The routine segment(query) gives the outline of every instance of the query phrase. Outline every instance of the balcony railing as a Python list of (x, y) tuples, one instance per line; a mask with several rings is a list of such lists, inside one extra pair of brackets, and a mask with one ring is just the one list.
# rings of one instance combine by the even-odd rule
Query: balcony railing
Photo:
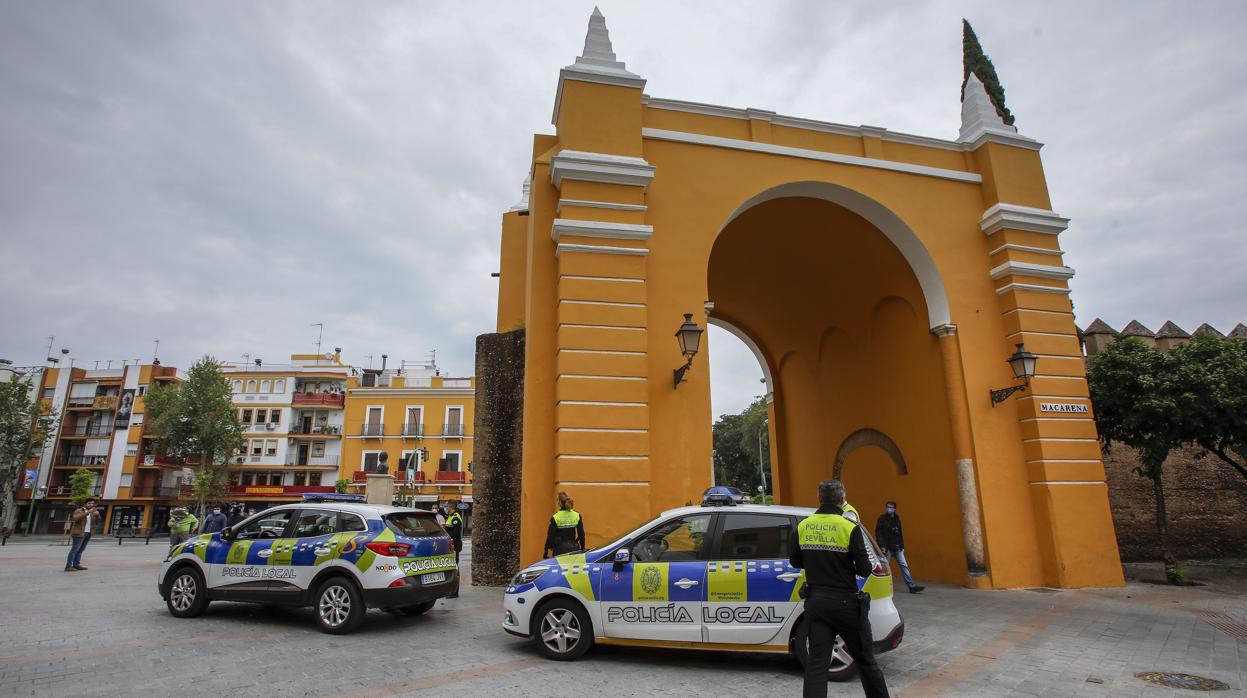
[(403, 426), (403, 435), (411, 437), (420, 437), (424, 435), (424, 427), (423, 423), (405, 423)]
[(289, 486), (283, 485), (230, 485), (230, 494), (238, 496), (253, 496), (265, 497), (292, 496), (310, 493), (324, 494), (335, 492), (334, 486), (318, 485)]
[(293, 394), (292, 403), (297, 406), (304, 405), (320, 405), (334, 407), (340, 407), (344, 406), (345, 395), (341, 394), (321, 393), (295, 392)]
[(319, 467), (337, 466), (339, 462), (339, 456), (335, 454), (318, 457), (307, 457), (301, 459), (297, 456), (290, 457), (287, 461), (286, 466), (296, 466)]
[(305, 426), (296, 424), (290, 427), (289, 434), (302, 435), (339, 435), (341, 432), (341, 427), (337, 425), (327, 425), (329, 424)]
[(177, 459), (170, 456), (152, 453), (144, 454), (140, 453), (137, 462), (143, 466), (153, 466), (171, 468), (180, 468), (184, 466), (197, 464), (197, 460), (187, 459)]
[(461, 423), (457, 424), (444, 424), (442, 427), (442, 435), (450, 437), (462, 437), (464, 434), (464, 425)]
[(163, 499), (167, 499), (178, 498), (181, 494), (181, 487), (177, 485), (169, 486), (152, 486), (144, 485), (131, 487), (131, 497), (151, 497)]
[(438, 471), (436, 474), (436, 484), (464, 484), (466, 480), (466, 474), (461, 471)]
[(245, 430), (249, 432), (271, 432), (280, 431), (280, 422), (258, 422), (253, 424), (244, 423)]
[[(50, 497), (67, 497), (73, 494), (73, 488), (69, 485), (57, 485), (50, 487), (47, 496)], [(99, 496), (102, 492), (102, 484), (97, 484), (87, 491), (92, 495)]]
[(63, 436), (70, 437), (92, 437), (111, 436), (115, 426), (111, 423), (103, 424), (91, 423), (89, 424), (78, 424), (71, 426), (66, 426)]
[(67, 401), (67, 406), (71, 408), (89, 408), (93, 406), (95, 400), (94, 396), (70, 396)]
[(70, 467), (101, 467), (105, 466), (108, 458), (106, 455), (71, 455), (69, 456), (62, 456), (58, 461), (58, 465)]
[(116, 410), (118, 403), (118, 396), (98, 396), (94, 398), (92, 405), (93, 409), (104, 410)]
[(361, 426), (361, 435), (366, 436), (380, 436), (384, 434), (384, 423), (366, 423)]

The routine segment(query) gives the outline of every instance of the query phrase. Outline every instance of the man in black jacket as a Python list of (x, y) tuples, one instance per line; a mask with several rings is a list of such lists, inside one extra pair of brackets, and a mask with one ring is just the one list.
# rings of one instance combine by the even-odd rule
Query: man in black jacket
[(893, 499), (886, 502), (886, 511), (878, 517), (875, 534), (877, 542), (885, 554), (885, 564), (890, 564), (891, 559), (895, 557), (902, 572), (905, 583), (911, 593), (920, 593), (925, 587), (915, 584), (910, 572), (904, 553), (904, 545), (901, 521), (896, 511), (896, 503)]

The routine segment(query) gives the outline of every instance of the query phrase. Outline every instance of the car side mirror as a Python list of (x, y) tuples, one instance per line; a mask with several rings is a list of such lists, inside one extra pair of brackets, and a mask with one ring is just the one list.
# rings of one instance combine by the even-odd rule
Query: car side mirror
[(613, 570), (616, 572), (622, 571), (624, 565), (631, 562), (631, 553), (629, 548), (622, 548), (614, 552), (613, 561)]
[(220, 532), (220, 539), (223, 541), (229, 541), (233, 539), (235, 534), (233, 527), (227, 527)]

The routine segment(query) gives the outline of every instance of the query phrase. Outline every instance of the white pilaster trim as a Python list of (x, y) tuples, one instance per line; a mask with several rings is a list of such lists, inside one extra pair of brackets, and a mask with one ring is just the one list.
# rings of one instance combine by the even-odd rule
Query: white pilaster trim
[(983, 182), (980, 174), (906, 163), (764, 143), (652, 128), (642, 128), (642, 135), (646, 138), (754, 152), (871, 168), (977, 184)]
[(563, 150), (551, 158), (550, 175), (551, 183), (560, 190), (563, 180), (572, 180), (638, 186), (646, 189), (654, 177), (655, 167), (642, 158), (572, 150)]
[(612, 307), (645, 308), (647, 304), (641, 303), (633, 303), (606, 301), (584, 300), (564, 299), (560, 299), (559, 302), (575, 305), (588, 305)]
[(1058, 256), (1063, 256), (1064, 250), (1055, 250), (1051, 249), (1007, 243), (999, 246), (988, 253), (991, 256), (1003, 251), (1016, 251)]
[(1063, 294), (1067, 295), (1070, 293), (1070, 289), (1031, 284), (1015, 283), (1010, 283), (996, 289), (997, 295), (1002, 295), (1008, 292), (1016, 290), (1023, 291), (1031, 291), (1045, 293)]
[(1023, 231), (1056, 235), (1067, 229), (1070, 219), (1061, 216), (1052, 211), (1006, 203), (997, 203), (986, 210), (980, 220), (980, 227), (985, 234), (990, 236), (1002, 229), (1007, 228)]
[(639, 248), (563, 243), (558, 243), (556, 247), (555, 257), (559, 257), (564, 252), (580, 252), (638, 256), (647, 256), (650, 251), (646, 248)]
[(950, 323), (946, 323), (944, 324), (938, 325), (930, 329), (930, 332), (937, 337), (954, 336), (957, 334), (957, 325)]
[(555, 457), (574, 460), (648, 460), (649, 456), (625, 455), (584, 455), (560, 454)]
[(644, 212), (648, 210), (647, 205), (574, 199), (566, 199), (560, 198), (558, 201), (556, 212), (560, 212), (564, 206), (613, 210), (632, 212)]
[(1033, 481), (1028, 484), (1032, 485), (1102, 485), (1106, 486), (1106, 483), (1101, 480), (1091, 480), (1087, 481)]
[(1074, 276), (1075, 270), (1069, 267), (1063, 266), (1042, 265), (1033, 263), (1016, 261), (1008, 261), (990, 270), (990, 275), (993, 280), (998, 280), (1006, 276), (1024, 276), (1057, 280), (1068, 280)]
[(652, 483), (640, 481), (613, 481), (609, 482), (569, 481), (559, 481), (559, 485), (574, 486), (648, 486)]
[(609, 380), (632, 381), (644, 381), (648, 378), (636, 376), (612, 376), (584, 374), (558, 374), (557, 378), (582, 379)]
[(559, 279), (583, 280), (590, 281), (623, 282), (630, 283), (643, 283), (646, 281), (640, 278), (620, 277), (608, 277), (562, 274)]
[(653, 233), (653, 226), (650, 225), (556, 218), (552, 223), (551, 237), (557, 243), (563, 235), (624, 240), (648, 241)]

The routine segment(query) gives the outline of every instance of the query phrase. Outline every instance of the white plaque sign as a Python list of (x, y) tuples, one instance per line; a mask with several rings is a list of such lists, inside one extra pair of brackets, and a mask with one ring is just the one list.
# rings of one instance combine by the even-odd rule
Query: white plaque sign
[(1040, 402), (1040, 412), (1059, 413), (1088, 413), (1089, 411), (1087, 404), (1075, 403), (1050, 403)]

